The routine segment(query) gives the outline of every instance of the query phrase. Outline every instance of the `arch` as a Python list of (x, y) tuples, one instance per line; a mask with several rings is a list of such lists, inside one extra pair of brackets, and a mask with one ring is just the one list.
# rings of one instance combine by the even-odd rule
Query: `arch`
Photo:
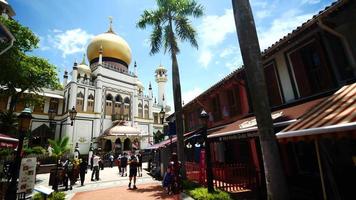
[(132, 143), (132, 149), (135, 150), (141, 149), (140, 148), (140, 143), (138, 138), (135, 138)]
[(112, 150), (112, 144), (111, 140), (107, 140), (105, 141), (104, 150), (106, 152), (108, 152)]
[(94, 100), (94, 96), (95, 95), (91, 94), (88, 96), (88, 100)]
[(147, 104), (144, 106), (144, 118), (148, 119), (149, 117), (149, 108)]
[(129, 97), (125, 97), (124, 102), (124, 103), (129, 104), (130, 104), (130, 98)]
[(130, 151), (131, 149), (131, 140), (128, 138), (127, 137), (124, 141), (124, 146), (123, 150), (126, 151)]
[(138, 106), (138, 116), (139, 118), (143, 118), (143, 108), (141, 103), (139, 103)]
[(78, 98), (84, 98), (84, 94), (80, 91), (77, 95)]
[(94, 112), (94, 95), (93, 94), (89, 94), (88, 98), (87, 109), (88, 112)]
[(87, 80), (88, 79), (87, 74), (84, 74), (84, 80)]
[(120, 102), (121, 103), (122, 102), (122, 98), (120, 94), (118, 94), (117, 96), (116, 94), (115, 100), (116, 102)]
[(113, 97), (110, 93), (106, 95), (106, 100), (108, 101), (112, 101), (113, 99)]
[(112, 103), (113, 97), (110, 93), (106, 95), (106, 102), (105, 106), (106, 104), (106, 110), (105, 108), (106, 115), (112, 115), (113, 110), (112, 109)]

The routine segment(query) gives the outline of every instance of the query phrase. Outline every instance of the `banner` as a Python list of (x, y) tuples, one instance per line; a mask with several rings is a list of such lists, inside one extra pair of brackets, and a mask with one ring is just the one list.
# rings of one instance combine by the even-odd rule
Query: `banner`
[(32, 157), (30, 158), (23, 158), (21, 162), (19, 178), (18, 190), (17, 193), (25, 192), (26, 193), (32, 193), (33, 190), (35, 185), (36, 167), (37, 162), (37, 158), (36, 157)]

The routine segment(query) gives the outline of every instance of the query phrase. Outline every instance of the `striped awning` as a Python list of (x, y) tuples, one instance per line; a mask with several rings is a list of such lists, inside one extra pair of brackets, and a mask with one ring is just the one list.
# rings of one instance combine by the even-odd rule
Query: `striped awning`
[(285, 139), (289, 138), (300, 139), (314, 137), (318, 135), (325, 134), (329, 136), (331, 134), (336, 137), (335, 133), (340, 133), (336, 135), (339, 136), (354, 136), (356, 132), (356, 83), (352, 83), (354, 84), (347, 85), (338, 90), (335, 94), (326, 99), (317, 106), (302, 116), (299, 120), (278, 133), (276, 135), (278, 139)]

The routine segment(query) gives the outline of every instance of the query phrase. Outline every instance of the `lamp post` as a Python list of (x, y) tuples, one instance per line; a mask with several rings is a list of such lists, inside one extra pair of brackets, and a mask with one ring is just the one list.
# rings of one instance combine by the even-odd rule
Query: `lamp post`
[(203, 109), (200, 115), (200, 118), (202, 122), (203, 126), (203, 136), (205, 144), (205, 150), (206, 168), (207, 182), (208, 192), (210, 193), (214, 192), (213, 180), (213, 176), (211, 159), (210, 144), (207, 137), (207, 122), (209, 117), (206, 111), (204, 110)]
[(161, 124), (163, 124), (164, 119), (165, 115), (165, 112), (163, 107), (162, 105), (161, 112), (160, 110), (159, 115), (161, 120)]
[(25, 108), (18, 117), (19, 121), (19, 128), (18, 126), (19, 134), (19, 141), (17, 149), (16, 155), (13, 166), (12, 165), (11, 182), (9, 188), (6, 194), (6, 200), (13, 200), (17, 199), (17, 180), (19, 176), (21, 161), (22, 156), (21, 156), (23, 145), (24, 138), (25, 134), (29, 129), (31, 123), (32, 117), (31, 113), (32, 113), (30, 108)]

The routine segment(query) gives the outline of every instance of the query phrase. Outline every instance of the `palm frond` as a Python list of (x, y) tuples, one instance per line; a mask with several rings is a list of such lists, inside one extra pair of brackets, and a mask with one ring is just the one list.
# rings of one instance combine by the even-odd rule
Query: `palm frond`
[(181, 3), (180, 4), (179, 9), (177, 9), (177, 15), (182, 16), (192, 16), (196, 18), (201, 17), (204, 13), (204, 7), (200, 4), (199, 4), (194, 0), (183, 0), (179, 2)]
[(151, 44), (151, 48), (150, 55), (152, 55), (159, 52), (160, 48), (162, 44), (162, 27), (158, 24), (156, 25), (155, 25), (152, 33), (151, 34), (150, 38)]
[(175, 35), (173, 31), (169, 25), (166, 25), (164, 28), (164, 36), (163, 40), (164, 44), (164, 51), (166, 54), (167, 50), (169, 52), (175, 52), (177, 55), (179, 52), (179, 50), (177, 42)]
[(196, 38), (197, 33), (196, 33), (195, 29), (191, 26), (191, 24), (188, 19), (188, 18), (181, 16), (176, 16), (174, 20), (175, 24), (175, 29), (178, 36), (182, 41), (189, 41), (190, 43), (193, 47), (198, 48), (198, 44)]

